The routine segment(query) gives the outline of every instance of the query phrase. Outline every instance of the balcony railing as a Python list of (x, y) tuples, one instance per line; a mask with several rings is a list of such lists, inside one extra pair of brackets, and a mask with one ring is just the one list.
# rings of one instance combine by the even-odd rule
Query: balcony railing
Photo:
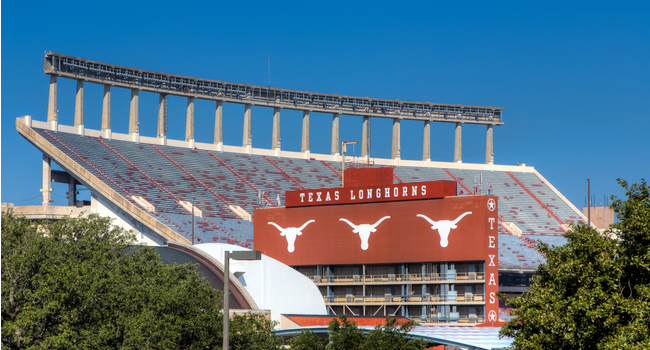
[(484, 319), (483, 315), (470, 314), (468, 315), (460, 315), (457, 313), (450, 313), (450, 315), (432, 314), (427, 317), (425, 316), (417, 317), (419, 316), (413, 316), (413, 318), (417, 318), (423, 323), (429, 323), (433, 324), (440, 323), (483, 323)]
[(308, 276), (314, 283), (321, 284), (337, 284), (364, 283), (368, 284), (377, 283), (396, 282), (396, 283), (448, 281), (484, 281), (484, 272), (465, 272), (463, 273), (448, 273), (404, 274), (388, 274), (366, 275), (364, 280), (364, 275), (344, 275), (322, 276)]
[(349, 294), (345, 295), (324, 296), (324, 301), (328, 304), (344, 304), (365, 303), (390, 304), (416, 303), (420, 304), (425, 303), (483, 303), (485, 299), (483, 294), (466, 293), (463, 295), (450, 294), (446, 295), (399, 295), (385, 294), (382, 296), (377, 296), (373, 295), (367, 296)]

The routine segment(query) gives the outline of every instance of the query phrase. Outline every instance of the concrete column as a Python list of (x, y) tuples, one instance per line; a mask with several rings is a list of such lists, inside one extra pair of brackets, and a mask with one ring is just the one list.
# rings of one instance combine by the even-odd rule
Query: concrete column
[(194, 97), (188, 97), (187, 107), (186, 124), (186, 130), (185, 141), (195, 140), (194, 139)]
[(110, 103), (110, 89), (111, 89), (110, 85), (104, 85), (103, 105), (102, 114), (102, 130), (110, 130), (111, 128), (111, 123), (110, 116), (111, 118)]
[(136, 89), (132, 89), (131, 92), (130, 108), (129, 123), (129, 134), (139, 134), (139, 91)]
[(251, 104), (246, 104), (245, 107), (244, 119), (243, 134), (243, 147), (250, 146), (252, 146), (251, 131)]
[(166, 138), (167, 124), (167, 95), (165, 94), (160, 94), (159, 101), (158, 125), (157, 130), (157, 138)]
[(493, 125), (487, 125), (486, 146), (486, 164), (494, 164), (493, 143)]
[(400, 119), (398, 118), (393, 118), (392, 142), (392, 159), (399, 159), (400, 157)]
[(76, 204), (76, 182), (73, 176), (71, 175), (69, 176), (68, 191), (68, 205), (71, 206), (75, 206)]
[(431, 159), (430, 152), (431, 148), (430, 143), (430, 135), (431, 137), (430, 128), (430, 121), (426, 120), (424, 123), (423, 147), (423, 160), (426, 161)]
[(43, 186), (41, 190), (43, 199), (42, 204), (44, 206), (50, 206), (51, 193), (52, 189), (51, 188), (51, 161), (49, 157), (45, 154), (43, 154), (43, 173), (42, 184)]
[(340, 151), (339, 150), (339, 118), (340, 114), (339, 113), (335, 113), (333, 114), (332, 125), (332, 135), (331, 154), (334, 155), (339, 155)]
[(214, 140), (214, 144), (223, 144), (223, 131), (222, 127), (223, 127), (222, 105), (223, 101), (216, 101), (215, 118), (215, 127)]
[(84, 90), (84, 82), (81, 80), (77, 80), (76, 97), (75, 103), (74, 126), (79, 126), (84, 124), (83, 105), (84, 99), (83, 94)]
[(271, 150), (279, 149), (281, 148), (280, 131), (280, 108), (275, 107), (274, 109), (273, 119), (272, 140)]
[(456, 123), (455, 132), (455, 137), (454, 158), (454, 162), (462, 162), (462, 145), (461, 124), (463, 123)]
[(370, 144), (370, 117), (368, 116), (364, 116), (363, 118), (362, 133), (362, 156), (369, 156)]
[(309, 151), (309, 111), (303, 111), (302, 135), (302, 139), (301, 152), (304, 152)]
[(51, 75), (50, 78), (49, 94), (48, 105), (48, 122), (56, 121), (58, 120), (57, 103), (57, 76)]

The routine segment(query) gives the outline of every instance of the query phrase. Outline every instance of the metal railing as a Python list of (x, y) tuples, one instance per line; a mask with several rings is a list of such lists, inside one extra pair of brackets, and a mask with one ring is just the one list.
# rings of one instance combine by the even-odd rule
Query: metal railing
[(353, 295), (351, 294), (343, 295), (323, 296), (324, 301), (328, 304), (343, 304), (366, 303), (386, 304), (423, 303), (483, 303), (485, 300), (484, 294), (465, 293), (464, 295), (396, 295), (390, 294), (362, 296), (364, 295)]
[[(428, 317), (422, 317), (418, 318), (422, 323), (429, 323), (433, 324), (442, 323), (483, 323), (485, 318), (481, 315), (460, 315), (456, 317), (451, 315), (437, 315), (433, 314)], [(415, 315), (414, 318), (417, 318)]]
[(402, 283), (436, 281), (484, 281), (485, 272), (465, 272), (461, 273), (450, 273), (446, 274), (440, 273), (412, 274), (394, 274), (362, 275), (354, 275), (308, 276), (314, 283), (321, 284), (335, 284), (358, 283), (364, 283), (366, 284), (391, 282)]

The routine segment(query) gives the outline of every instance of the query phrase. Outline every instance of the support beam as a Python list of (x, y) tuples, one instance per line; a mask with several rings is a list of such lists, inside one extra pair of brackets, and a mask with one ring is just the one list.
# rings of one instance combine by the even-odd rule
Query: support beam
[(42, 204), (44, 206), (50, 206), (51, 192), (52, 191), (51, 184), (51, 160), (44, 152), (43, 157), (43, 169), (42, 186), (43, 186), (41, 190), (43, 199)]
[(166, 138), (167, 124), (167, 94), (160, 94), (159, 99), (159, 109), (158, 118), (157, 137), (159, 138)]
[(131, 92), (130, 108), (129, 121), (129, 134), (139, 134), (139, 91), (136, 89), (132, 89)]
[(486, 146), (486, 164), (494, 164), (493, 142), (493, 125), (487, 125)]
[(48, 108), (48, 117), (47, 122), (58, 121), (57, 100), (57, 76), (51, 74), (50, 79), (49, 91)]
[(301, 152), (304, 152), (309, 151), (309, 111), (303, 111), (302, 130), (302, 135)]
[(188, 97), (187, 105), (186, 124), (186, 130), (185, 141), (189, 141), (194, 140), (194, 97)]
[(243, 129), (243, 147), (252, 146), (251, 131), (251, 104), (245, 104), (244, 122)]
[(111, 85), (104, 85), (103, 103), (102, 116), (102, 122), (101, 126), (102, 130), (111, 130), (111, 112), (110, 108), (111, 92)]
[(462, 143), (461, 124), (463, 123), (456, 123), (455, 132), (455, 137), (454, 158), (454, 162), (462, 163)]
[(223, 144), (223, 102), (218, 100), (217, 102), (216, 100), (215, 119), (214, 144)]
[(423, 147), (423, 161), (427, 161), (431, 159), (430, 153), (431, 153), (430, 139), (431, 135), (430, 130), (430, 121), (426, 120), (424, 123)]
[(335, 113), (333, 114), (332, 123), (332, 135), (331, 154), (334, 155), (339, 155), (339, 118), (340, 114), (339, 113)]
[(281, 147), (280, 128), (280, 108), (276, 107), (277, 108), (274, 108), (273, 120), (272, 137), (272, 142), (271, 149), (274, 150), (278, 149), (278, 151)]
[(370, 146), (370, 117), (368, 116), (364, 116), (363, 118), (362, 131), (362, 156), (369, 156)]
[(73, 176), (69, 176), (68, 189), (68, 206), (75, 206), (76, 204), (76, 181), (74, 177)]
[(76, 94), (75, 107), (74, 122), (74, 126), (79, 126), (84, 124), (83, 104), (84, 102), (84, 82), (81, 80), (77, 80)]
[(393, 119), (392, 142), (392, 153), (391, 158), (394, 159), (399, 159), (400, 157), (400, 120), (399, 118), (395, 118)]

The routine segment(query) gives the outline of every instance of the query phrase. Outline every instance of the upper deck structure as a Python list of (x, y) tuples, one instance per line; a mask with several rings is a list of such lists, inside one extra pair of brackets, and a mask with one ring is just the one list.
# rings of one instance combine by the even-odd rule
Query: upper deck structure
[(83, 126), (83, 84), (87, 82), (104, 85), (104, 106), (102, 114), (102, 129), (109, 139), (111, 126), (110, 99), (111, 88), (116, 87), (130, 89), (132, 93), (129, 132), (137, 141), (138, 133), (138, 92), (143, 91), (160, 93), (158, 127), (158, 137), (165, 140), (167, 128), (166, 97), (170, 95), (187, 97), (186, 141), (194, 141), (194, 99), (216, 100), (214, 144), (223, 145), (222, 106), (223, 102), (245, 104), (243, 147), (251, 146), (251, 106), (274, 107), (272, 148), (280, 150), (280, 109), (303, 110), (301, 152), (309, 152), (309, 113), (332, 113), (332, 133), (331, 154), (339, 155), (339, 115), (363, 116), (362, 156), (369, 156), (370, 144), (370, 118), (393, 118), (392, 159), (400, 159), (400, 120), (424, 121), (423, 160), (430, 160), (430, 122), (456, 123), (455, 136), (454, 162), (462, 162), (461, 124), (487, 125), (486, 148), (486, 164), (493, 164), (493, 126), (503, 124), (502, 118), (503, 108), (416, 102), (323, 94), (202, 79), (125, 67), (78, 58), (47, 51), (45, 55), (44, 72), (51, 76), (48, 110), (48, 122), (57, 122), (57, 77), (77, 80), (75, 126)]

